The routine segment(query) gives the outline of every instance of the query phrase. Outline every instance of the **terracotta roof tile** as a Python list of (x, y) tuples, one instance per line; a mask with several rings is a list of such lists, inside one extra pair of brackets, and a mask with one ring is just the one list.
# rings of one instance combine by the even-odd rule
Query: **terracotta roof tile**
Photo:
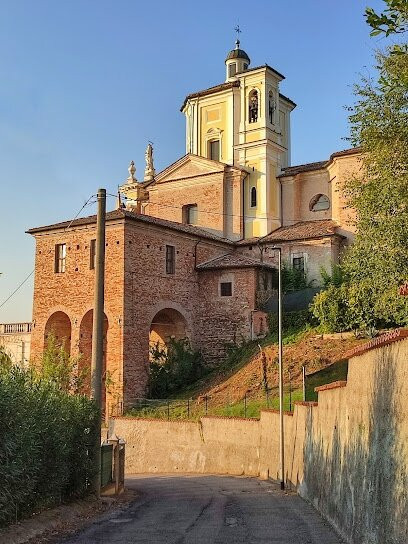
[(311, 239), (327, 237), (336, 235), (337, 223), (332, 220), (328, 220), (302, 221), (289, 226), (283, 226), (263, 237), (259, 238), (244, 239), (237, 242), (240, 245), (249, 245), (259, 243), (281, 242), (290, 241)]
[[(192, 235), (217, 241), (223, 242), (229, 245), (233, 245), (232, 241), (226, 239), (216, 235), (202, 228), (166, 220), (146, 215), (139, 214), (123, 209), (118, 209), (106, 213), (106, 221), (124, 219), (128, 219), (167, 228)], [(53, 230), (66, 228), (67, 226), (74, 227), (83, 225), (96, 223), (96, 215), (80, 218), (73, 221), (67, 221), (50, 225), (29, 229), (26, 233), (33, 234)]]
[(364, 344), (359, 345), (345, 353), (343, 357), (345, 359), (347, 359), (361, 355), (373, 349), (386, 346), (395, 342), (408, 338), (408, 329), (395, 329), (395, 330), (388, 332), (377, 337)]
[(328, 160), (309, 163), (304, 164), (300, 165), (291, 166), (284, 168), (282, 173), (277, 177), (293, 176), (299, 173), (310, 171), (318, 170), (323, 168), (327, 166), (334, 158), (339, 157), (361, 153), (363, 148), (357, 147), (336, 152), (330, 155), (330, 157)]
[(234, 254), (229, 253), (202, 263), (197, 266), (197, 269), (202, 270), (210, 270), (232, 268), (247, 268), (262, 267), (272, 269), (276, 268), (269, 264), (261, 262), (260, 260), (249, 258), (245, 256), (233, 253)]
[(327, 165), (328, 161), (320, 161), (318, 162), (314, 162), (296, 166), (287, 167), (283, 169), (283, 173), (278, 176), (279, 177), (293, 176), (299, 173), (303, 172), (319, 170), (323, 168)]

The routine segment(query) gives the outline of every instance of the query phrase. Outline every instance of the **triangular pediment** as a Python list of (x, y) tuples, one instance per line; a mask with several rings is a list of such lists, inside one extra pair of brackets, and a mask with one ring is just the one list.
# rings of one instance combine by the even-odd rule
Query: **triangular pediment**
[(157, 175), (155, 179), (155, 183), (161, 183), (196, 177), (219, 172), (223, 172), (227, 165), (223, 163), (195, 155), (191, 154), (188, 154), (169, 166)]

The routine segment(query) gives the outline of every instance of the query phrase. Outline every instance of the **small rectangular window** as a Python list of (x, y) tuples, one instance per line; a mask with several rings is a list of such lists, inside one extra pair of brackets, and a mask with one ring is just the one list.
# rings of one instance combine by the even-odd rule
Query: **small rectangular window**
[(96, 257), (96, 239), (92, 239), (90, 242), (90, 268), (91, 270), (95, 269)]
[(64, 273), (66, 268), (66, 244), (57, 244), (55, 247), (55, 273)]
[(218, 140), (213, 140), (209, 142), (209, 157), (211, 160), (215, 160), (219, 161), (220, 159), (220, 141)]
[(305, 268), (304, 263), (304, 256), (294, 256), (292, 259), (292, 263), (293, 269), (298, 270), (302, 272), (304, 272)]
[(187, 224), (194, 225), (198, 224), (198, 208), (196, 204), (194, 204), (183, 206), (183, 222)]
[(220, 293), (222, 297), (228, 297), (232, 296), (232, 282), (221, 282), (220, 285)]
[(166, 273), (169, 274), (174, 274), (175, 272), (175, 248), (174, 246), (166, 245)]
[(235, 76), (236, 72), (236, 63), (233, 63), (229, 65), (229, 77), (231, 77)]

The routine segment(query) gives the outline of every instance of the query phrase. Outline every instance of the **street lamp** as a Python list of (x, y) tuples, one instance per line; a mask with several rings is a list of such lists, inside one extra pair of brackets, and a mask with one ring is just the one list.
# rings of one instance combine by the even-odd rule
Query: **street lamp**
[(279, 433), (280, 441), (280, 483), (281, 491), (285, 489), (284, 457), (284, 423), (283, 400), (283, 364), (282, 329), (282, 254), (280, 247), (273, 247), (274, 250), (278, 251), (278, 349), (279, 371), (279, 404), (280, 426)]

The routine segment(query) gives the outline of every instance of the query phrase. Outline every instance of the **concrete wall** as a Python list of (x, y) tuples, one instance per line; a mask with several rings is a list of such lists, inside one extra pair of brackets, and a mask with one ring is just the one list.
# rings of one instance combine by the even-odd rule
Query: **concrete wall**
[(260, 441), (258, 420), (230, 418), (203, 417), (200, 422), (181, 421), (163, 421), (121, 417), (110, 420), (110, 432), (122, 437), (127, 441), (126, 460), (126, 473), (157, 472), (169, 472), (226, 474), (258, 476), (259, 472), (259, 449)]
[[(289, 487), (296, 488), (301, 495), (308, 500), (332, 523), (348, 542), (355, 544), (402, 544), (408, 541), (408, 386), (408, 338), (365, 352), (350, 359), (348, 381), (319, 388), (319, 403), (297, 403), (293, 414), (287, 414), (284, 419), (285, 439), (285, 479)], [(111, 431), (127, 440), (127, 472), (190, 472), (224, 474), (241, 474), (279, 479), (279, 414), (274, 411), (263, 411), (259, 420), (205, 417), (199, 422), (173, 422), (127, 418), (117, 418), (111, 421)]]

